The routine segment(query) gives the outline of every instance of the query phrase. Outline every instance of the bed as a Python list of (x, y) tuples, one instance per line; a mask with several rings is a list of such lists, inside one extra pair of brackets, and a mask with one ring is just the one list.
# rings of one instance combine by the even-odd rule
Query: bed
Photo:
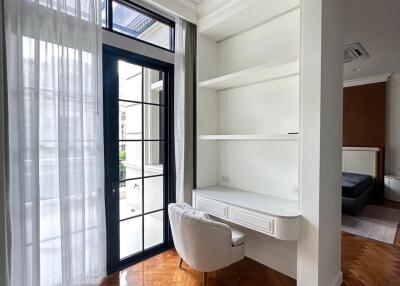
[(359, 214), (362, 210), (370, 201), (373, 196), (376, 186), (378, 156), (379, 148), (353, 147), (343, 147), (342, 166), (342, 212), (346, 214), (355, 215)]

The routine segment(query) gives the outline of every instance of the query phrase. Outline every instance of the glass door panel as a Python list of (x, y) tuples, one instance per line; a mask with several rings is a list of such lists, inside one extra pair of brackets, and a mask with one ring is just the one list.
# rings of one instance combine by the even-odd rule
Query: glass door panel
[(142, 251), (143, 239), (142, 231), (143, 227), (143, 220), (142, 216), (138, 216), (130, 219), (124, 220), (120, 222), (120, 258), (121, 260), (125, 258), (140, 252)]
[(144, 216), (144, 223), (145, 227), (144, 232), (144, 245), (145, 249), (149, 248), (162, 243), (163, 241), (163, 224), (161, 223), (164, 219), (163, 217), (164, 213), (161, 211), (157, 212), (156, 212), (148, 214)]
[(129, 180), (120, 183), (119, 192), (120, 199), (119, 204), (119, 211), (120, 215), (119, 216), (120, 220), (124, 220), (142, 214), (142, 205), (143, 199), (142, 192), (142, 179), (137, 179), (133, 180)]
[[(153, 250), (168, 244), (169, 240), (167, 224), (168, 180), (167, 173), (168, 167), (167, 136), (168, 132), (166, 126), (168, 113), (167, 94), (165, 90), (167, 76), (170, 69), (163, 69), (151, 68), (142, 62), (106, 54), (104, 59), (105, 73), (105, 112), (107, 121), (105, 125), (106, 159), (106, 191), (111, 196), (107, 199), (108, 241), (113, 242), (108, 244), (109, 269), (114, 269), (145, 256)], [(114, 148), (115, 144), (119, 147)]]
[(162, 176), (156, 176), (152, 177), (146, 178), (144, 180), (144, 190), (145, 188), (144, 197), (144, 212), (146, 213), (151, 212), (162, 209), (163, 203), (164, 205), (163, 198), (162, 187), (164, 182)]
[(120, 177), (121, 181), (129, 179), (139, 178), (142, 177), (142, 159), (143, 155), (142, 150), (143, 144), (139, 141), (119, 141), (119, 157), (120, 165), (119, 163)]
[[(122, 218), (120, 222), (120, 260), (145, 249), (144, 241), (145, 231), (147, 235), (147, 247), (154, 246), (163, 242), (163, 219), (164, 175), (160, 156), (162, 156), (159, 146), (164, 144), (162, 134), (164, 120), (160, 97), (163, 89), (153, 87), (163, 76), (163, 72), (150, 69), (118, 59), (119, 94), (118, 98), (119, 114), (119, 142), (120, 150), (119, 154), (120, 166), (120, 196), (119, 207)], [(124, 238), (125, 234), (132, 238)], [(162, 214), (152, 214), (156, 211)], [(146, 154), (141, 151), (145, 148)], [(148, 139), (153, 141), (145, 141)]]
[(143, 136), (142, 135), (142, 104), (140, 103), (125, 101), (119, 100), (119, 138), (122, 140), (141, 140)]

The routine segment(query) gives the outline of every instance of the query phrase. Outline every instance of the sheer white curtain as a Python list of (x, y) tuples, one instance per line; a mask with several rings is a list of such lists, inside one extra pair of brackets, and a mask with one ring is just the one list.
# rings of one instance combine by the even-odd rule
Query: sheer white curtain
[(10, 202), (12, 243), (11, 276), (12, 285), (18, 286), (31, 285), (93, 285), (99, 282), (106, 270), (106, 258), (103, 157), (101, 70), (101, 25), (100, 0), (5, 0), (5, 26), (7, 58), (9, 110), (10, 174)]
[(3, 286), (9, 286), (10, 239), (10, 233), (8, 199), (9, 190), (8, 155), (8, 113), (7, 94), (6, 59), (5, 48), (4, 25), (4, 5), (3, 1), (0, 1), (0, 284)]
[(184, 167), (185, 139), (184, 141), (185, 133), (185, 127), (184, 114), (185, 110), (184, 106), (185, 102), (185, 86), (184, 82), (185, 74), (185, 52), (186, 30), (186, 23), (183, 19), (177, 18), (175, 28), (175, 83), (174, 90), (175, 94), (174, 101), (174, 116), (175, 158), (176, 180), (176, 202), (180, 203), (184, 202)]
[(197, 29), (195, 25), (177, 17), (175, 29), (175, 80), (174, 114), (175, 156), (176, 180), (176, 201), (180, 203), (183, 202), (191, 203), (191, 192), (193, 188), (193, 161), (194, 157), (193, 138), (193, 111), (196, 87), (196, 59)]

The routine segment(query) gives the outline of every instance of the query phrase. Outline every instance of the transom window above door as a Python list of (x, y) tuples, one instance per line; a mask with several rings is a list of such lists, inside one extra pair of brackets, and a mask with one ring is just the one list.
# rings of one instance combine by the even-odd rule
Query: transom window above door
[(104, 29), (141, 41), (145, 42), (170, 51), (174, 51), (174, 22), (157, 14), (129, 1), (117, 0), (102, 0), (102, 21)]

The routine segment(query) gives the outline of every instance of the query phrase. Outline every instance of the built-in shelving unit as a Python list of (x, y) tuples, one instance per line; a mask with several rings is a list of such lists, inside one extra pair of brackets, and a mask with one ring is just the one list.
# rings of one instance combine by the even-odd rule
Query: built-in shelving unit
[(219, 3), (209, 0), (203, 0), (204, 7), (210, 5), (216, 7), (200, 19), (198, 29), (198, 77), (196, 130), (197, 134), (196, 183), (197, 189), (193, 190), (193, 204), (219, 218), (282, 240), (295, 240), (299, 238), (300, 215), (298, 209), (299, 144), (301, 144), (300, 115), (300, 0), (245, 0), (227, 0)]
[(198, 27), (199, 33), (204, 34), (216, 41), (220, 41), (238, 33), (242, 33), (245, 31), (263, 23), (270, 21), (279, 16), (299, 7), (299, 1), (288, 0), (270, 1), (265, 0), (261, 1), (253, 0), (247, 0), (245, 1), (239, 0), (227, 1), (223, 6), (204, 17), (200, 19)]
[(161, 80), (156, 82), (152, 84), (151, 85), (151, 90), (154, 91), (159, 91), (163, 90), (163, 80)]
[(198, 87), (211, 88), (209, 89), (220, 90), (238, 87), (261, 82), (277, 80), (278, 79), (282, 79), (286, 77), (295, 76), (299, 74), (299, 62), (296, 60), (280, 60), (254, 67), (240, 71), (228, 74), (215, 78), (200, 82)]
[(239, 141), (243, 140), (252, 141), (296, 141), (300, 138), (298, 134), (238, 134), (226, 134), (224, 135), (199, 135), (199, 139), (202, 140), (226, 140)]

